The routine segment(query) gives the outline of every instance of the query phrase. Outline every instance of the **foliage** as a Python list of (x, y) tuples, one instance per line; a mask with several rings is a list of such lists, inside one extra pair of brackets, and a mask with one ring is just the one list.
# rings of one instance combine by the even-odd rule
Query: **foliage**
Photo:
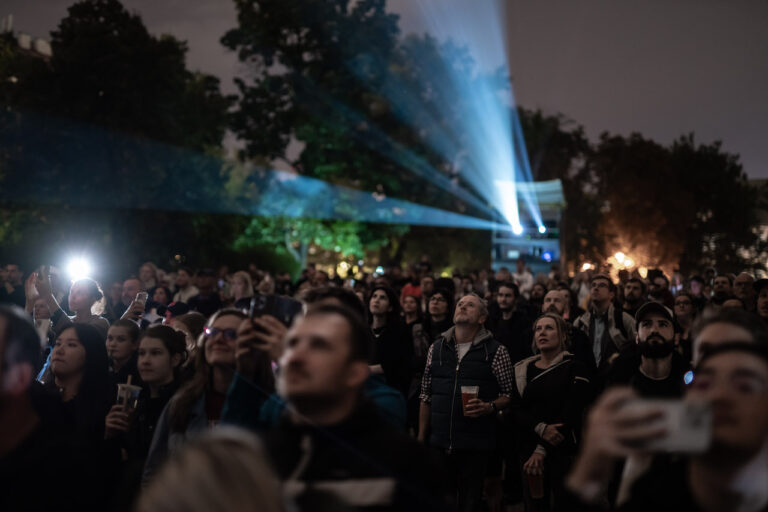
[(39, 225), (48, 236), (40, 245), (73, 245), (71, 219), (83, 220), (87, 239), (105, 243), (105, 250), (120, 255), (115, 267), (130, 266), (149, 255), (164, 262), (177, 247), (187, 248), (190, 235), (220, 243), (217, 251), (230, 244), (216, 237), (230, 231), (216, 215), (173, 213), (169, 210), (187, 210), (209, 198), (214, 205), (222, 199), (226, 177), (216, 159), (227, 124), (227, 112), (232, 99), (221, 95), (216, 77), (188, 71), (185, 64), (186, 44), (170, 36), (150, 36), (139, 16), (129, 13), (117, 0), (95, 0), (75, 2), (52, 35), (53, 57), (49, 60), (20, 52), (8, 35), (0, 44), (0, 96), (4, 107), (0, 115), (0, 174), (4, 223), (3, 240), (5, 253), (19, 252), (36, 237), (29, 226)]

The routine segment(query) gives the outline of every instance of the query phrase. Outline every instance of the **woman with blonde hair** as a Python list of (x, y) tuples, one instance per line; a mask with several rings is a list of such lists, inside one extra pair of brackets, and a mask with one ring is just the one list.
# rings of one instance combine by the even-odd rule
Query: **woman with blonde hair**
[(547, 510), (554, 497), (555, 510), (562, 491), (562, 483), (575, 455), (579, 437), (583, 414), (593, 395), (588, 368), (567, 351), (567, 325), (561, 316), (554, 313), (544, 313), (533, 324), (533, 348), (535, 355), (521, 361), (514, 366), (515, 386), (512, 401), (512, 411), (518, 442), (518, 453), (521, 459), (522, 469), (529, 482), (540, 482), (524, 487), (524, 495), (527, 510)]
[(281, 512), (285, 510), (282, 500), (279, 482), (270, 464), (265, 450), (257, 438), (248, 432), (230, 427), (226, 427), (191, 442), (172, 457), (142, 494), (136, 512), (249, 512), (255, 510), (266, 512)]
[(244, 271), (236, 271), (232, 278), (232, 299), (235, 308), (244, 309), (248, 307), (250, 303), (250, 298), (254, 297), (254, 288), (252, 279), (249, 273)]

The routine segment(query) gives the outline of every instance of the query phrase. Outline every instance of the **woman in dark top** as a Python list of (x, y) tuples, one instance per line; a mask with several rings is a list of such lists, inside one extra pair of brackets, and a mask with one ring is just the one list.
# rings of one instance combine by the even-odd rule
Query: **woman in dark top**
[(86, 444), (88, 449), (98, 450), (104, 435), (104, 420), (114, 398), (114, 388), (109, 377), (107, 351), (102, 337), (96, 328), (85, 324), (73, 324), (63, 330), (57, 338), (50, 357), (51, 379), (45, 383), (46, 387), (59, 395), (64, 405), (64, 412), (74, 421), (76, 435)]
[(523, 486), (527, 510), (549, 510), (549, 505), (553, 498), (557, 509), (557, 502), (562, 492), (562, 484), (576, 450), (584, 411), (592, 397), (592, 389), (587, 368), (567, 351), (567, 326), (560, 315), (546, 313), (538, 318), (533, 325), (535, 355), (519, 362), (514, 366), (515, 386), (512, 403), (512, 410), (523, 472), (530, 479), (543, 478), (544, 498), (532, 499), (529, 485)]
[(150, 447), (156, 425), (163, 409), (178, 387), (179, 369), (186, 356), (185, 334), (167, 326), (156, 326), (148, 329), (141, 338), (138, 350), (138, 369), (143, 385), (135, 410), (126, 412), (122, 403), (114, 405), (105, 420), (107, 444), (113, 450), (124, 449), (126, 455), (122, 469), (121, 484), (114, 508), (126, 510), (130, 508), (133, 496), (139, 489), (144, 462)]
[(110, 362), (110, 371), (114, 384), (126, 383), (130, 375), (132, 384), (141, 385), (137, 364), (137, 353), (139, 337), (141, 333), (137, 324), (129, 319), (121, 319), (114, 322), (110, 327), (107, 333), (106, 346)]
[(370, 362), (372, 374), (383, 374), (387, 384), (401, 392), (406, 397), (410, 386), (411, 376), (410, 359), (412, 352), (400, 313), (400, 306), (395, 292), (387, 286), (380, 285), (373, 288), (368, 302), (370, 315), (371, 329), (374, 339), (374, 346), (373, 355)]

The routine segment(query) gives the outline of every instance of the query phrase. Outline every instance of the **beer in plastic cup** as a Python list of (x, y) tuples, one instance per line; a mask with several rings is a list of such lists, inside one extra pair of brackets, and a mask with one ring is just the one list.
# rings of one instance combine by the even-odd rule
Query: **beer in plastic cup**
[(533, 499), (542, 499), (544, 496), (544, 479), (543, 475), (532, 475), (526, 473), (527, 482), (529, 489), (530, 497)]
[(478, 397), (479, 390), (479, 386), (461, 386), (461, 393), (464, 416), (466, 412), (469, 400), (474, 399)]

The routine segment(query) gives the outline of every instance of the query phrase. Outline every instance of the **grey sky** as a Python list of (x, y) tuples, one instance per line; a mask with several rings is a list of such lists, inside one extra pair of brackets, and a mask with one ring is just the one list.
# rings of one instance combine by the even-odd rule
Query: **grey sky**
[[(723, 141), (724, 150), (740, 154), (749, 176), (768, 178), (768, 0), (648, 0), (641, 2), (601, 0), (507, 0), (504, 15), (507, 45), (507, 56), (518, 102), (527, 108), (540, 108), (548, 113), (561, 113), (583, 125), (592, 139), (604, 131), (625, 134), (635, 131), (666, 144), (679, 135), (694, 131), (699, 142)], [(233, 2), (226, 0), (124, 0), (126, 7), (141, 14), (151, 33), (169, 33), (188, 41), (190, 67), (220, 76), (225, 91), (233, 92), (232, 77), (242, 72), (235, 57), (221, 46), (218, 38), (237, 21)], [(503, 59), (492, 23), (479, 5), (489, 0), (389, 0), (390, 10), (400, 14), (403, 32), (434, 31), (434, 20), (446, 21), (458, 40), (463, 32), (479, 61), (489, 66)], [(45, 37), (63, 16), (73, 0), (4, 0), (0, 14), (14, 13), (14, 29)]]

